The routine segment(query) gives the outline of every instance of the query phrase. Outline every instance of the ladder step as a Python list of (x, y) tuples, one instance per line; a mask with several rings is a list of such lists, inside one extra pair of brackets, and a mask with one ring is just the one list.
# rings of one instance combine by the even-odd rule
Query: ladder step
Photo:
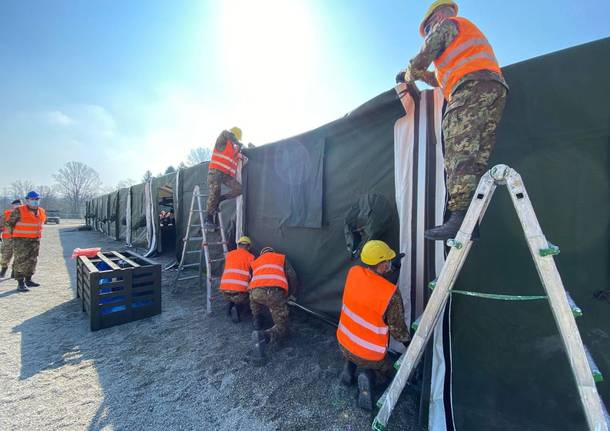
[(604, 381), (603, 375), (594, 360), (589, 350), (585, 345), (584, 348), (589, 366), (595, 382), (599, 383)]
[(191, 238), (188, 238), (188, 241), (202, 241), (203, 239), (203, 237), (195, 237)]
[(208, 260), (211, 262), (216, 262), (223, 261), (225, 260), (224, 256), (223, 258), (213, 259)]
[(577, 305), (569, 293), (566, 290), (566, 294), (568, 302), (574, 316), (575, 317), (579, 317), (583, 315), (582, 309)]
[(194, 194), (194, 196), (199, 197), (208, 197), (208, 194)]
[(191, 213), (202, 213), (205, 211), (201, 210), (190, 210)]
[(219, 241), (221, 242), (208, 242), (203, 245), (224, 245), (228, 243), (224, 241)]
[(200, 248), (199, 250), (187, 251), (186, 254), (193, 254), (197, 253), (200, 254), (202, 250)]
[(197, 275), (193, 276), (190, 276), (186, 277), (178, 278), (178, 281), (183, 281), (193, 279), (199, 278), (199, 276)]
[(182, 265), (182, 268), (197, 267), (201, 265), (198, 263), (194, 263), (190, 264)]

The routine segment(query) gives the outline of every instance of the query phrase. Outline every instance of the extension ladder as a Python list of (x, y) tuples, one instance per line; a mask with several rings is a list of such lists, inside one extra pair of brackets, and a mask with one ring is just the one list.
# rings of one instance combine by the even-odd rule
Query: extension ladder
[[(211, 312), (212, 286), (214, 281), (221, 278), (212, 274), (212, 263), (220, 262), (224, 262), (225, 256), (228, 251), (221, 211), (218, 212), (218, 230), (221, 237), (210, 241), (208, 239), (208, 232), (205, 227), (205, 212), (200, 198), (207, 198), (207, 194), (201, 194), (197, 184), (193, 191), (185, 236), (183, 239), (183, 247), (174, 285), (174, 292), (176, 292), (180, 281), (184, 281), (194, 279), (198, 279), (201, 287), (203, 276), (202, 277), (203, 266), (201, 260), (205, 259), (206, 281), (206, 310), (209, 315)], [(221, 246), (222, 250), (221, 257), (212, 257), (210, 251), (210, 246)], [(198, 275), (183, 275), (184, 269), (194, 268), (198, 270)], [(186, 263), (187, 259), (192, 255), (196, 255), (197, 259), (196, 263)], [(191, 250), (191, 245), (198, 246)]]
[(559, 248), (548, 242), (542, 231), (520, 175), (516, 171), (505, 165), (496, 165), (481, 178), (461, 227), (454, 239), (448, 239), (447, 244), (451, 249), (436, 282), (428, 303), (417, 324), (417, 329), (408, 348), (399, 360), (397, 373), (390, 385), (377, 403), (380, 409), (372, 425), (372, 429), (378, 431), (385, 430), (391, 414), (407, 382), (418, 363), (445, 305), (472, 245), (471, 235), (477, 224), (482, 220), (495, 190), (498, 185), (506, 185), (517, 213), (536, 267), (545, 290), (568, 357), (577, 386), (589, 429), (593, 431), (608, 431), (609, 427), (607, 413), (595, 385), (594, 373), (590, 364), (575, 321), (575, 304), (568, 298), (553, 258), (559, 252)]

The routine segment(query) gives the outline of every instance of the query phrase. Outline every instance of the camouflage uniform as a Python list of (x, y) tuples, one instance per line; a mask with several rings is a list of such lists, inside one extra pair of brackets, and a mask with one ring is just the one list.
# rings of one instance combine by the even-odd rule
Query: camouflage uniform
[[(15, 279), (20, 280), (31, 277), (34, 273), (36, 268), (40, 244), (40, 239), (30, 238), (24, 238), (12, 237), (13, 249), (13, 274)], [(15, 226), (20, 219), (20, 212), (18, 208), (13, 211), (7, 224), (12, 228)]]
[(297, 289), (297, 280), (296, 273), (290, 263), (286, 260), (284, 267), (289, 286), (288, 294), (283, 288), (272, 286), (255, 288), (250, 291), (250, 306), (254, 319), (262, 315), (265, 306), (269, 309), (274, 325), (270, 328), (264, 331), (269, 340), (269, 344), (276, 343), (286, 335), (288, 328), (288, 324), (289, 312), (287, 303), (290, 296), (294, 296)]
[[(221, 200), (232, 199), (242, 194), (242, 186), (234, 177), (216, 169), (209, 169), (207, 178), (208, 188), (207, 213), (211, 215), (216, 214)], [(215, 146), (215, 150), (220, 151), (224, 151), (228, 140), (230, 140), (241, 145), (233, 134), (227, 131), (223, 131), (217, 139)], [(229, 192), (221, 197), (221, 187), (223, 183), (230, 188)]]
[[(395, 339), (403, 344), (407, 344), (411, 339), (409, 332), (404, 320), (404, 310), (402, 297), (398, 288), (390, 300), (384, 316), (384, 320), (388, 326), (390, 335)], [(393, 361), (386, 355), (384, 359), (380, 361), (371, 361), (365, 360), (353, 354), (339, 344), (339, 347), (344, 357), (361, 369), (371, 369), (376, 371), (378, 376), (379, 383), (389, 376), (393, 369)]]
[(4, 238), (2, 241), (0, 265), (1, 268), (7, 268), (13, 255), (13, 251), (12, 238)]
[[(450, 97), (444, 114), (442, 126), (445, 146), (445, 165), (447, 177), (447, 189), (449, 197), (448, 210), (453, 211), (466, 209), (480, 178), (487, 168), (487, 164), (495, 143), (496, 128), (500, 121), (504, 109), (508, 87), (502, 76), (491, 71), (481, 70), (466, 75), (456, 84)], [(444, 20), (435, 26), (427, 36), (419, 53), (410, 62), (406, 73), (413, 80), (421, 80), (435, 87), (439, 85), (433, 73), (427, 70), (430, 64), (441, 56), (458, 34), (457, 24), (449, 20)]]
[(245, 292), (229, 291), (221, 290), (222, 294), (225, 299), (226, 300), (235, 304), (245, 304), (249, 303), (250, 299), (249, 293)]

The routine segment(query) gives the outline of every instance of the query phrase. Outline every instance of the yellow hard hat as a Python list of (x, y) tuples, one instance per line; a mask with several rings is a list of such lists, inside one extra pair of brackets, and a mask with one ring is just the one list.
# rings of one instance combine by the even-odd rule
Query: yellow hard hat
[(425, 14), (423, 19), (420, 25), (420, 29), (419, 30), (422, 37), (425, 37), (425, 27), (426, 23), (436, 9), (442, 6), (451, 6), (455, 9), (456, 15), (458, 12), (458, 5), (452, 0), (435, 0), (431, 5)]
[(251, 239), (247, 236), (241, 236), (237, 242), (239, 244), (246, 244), (250, 245), (252, 244)]
[(382, 262), (391, 260), (395, 258), (396, 254), (385, 242), (378, 240), (369, 240), (363, 247), (360, 255), (362, 262), (368, 265), (376, 265)]
[(238, 127), (234, 127), (230, 129), (230, 132), (234, 134), (235, 135), (237, 139), (241, 141), (242, 137), (242, 130)]

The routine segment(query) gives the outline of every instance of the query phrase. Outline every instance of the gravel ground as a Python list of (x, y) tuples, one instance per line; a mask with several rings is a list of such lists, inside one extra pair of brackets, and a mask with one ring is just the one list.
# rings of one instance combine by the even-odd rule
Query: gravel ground
[[(100, 246), (104, 249), (122, 249), (121, 245), (95, 232), (76, 231), (77, 225), (62, 221), (62, 225), (45, 227), (37, 273), (34, 278), (43, 285), (28, 293), (18, 294), (15, 280), (0, 281), (0, 430), (209, 430), (369, 430), (373, 416), (356, 408), (355, 389), (342, 387), (337, 380), (341, 364), (332, 327), (294, 311), (291, 337), (264, 367), (256, 367), (249, 360), (251, 325), (249, 317), (236, 326), (227, 320), (217, 303), (210, 317), (203, 312), (203, 294), (196, 286), (186, 286), (178, 296), (169, 292), (173, 271), (164, 271), (163, 312), (158, 316), (90, 333), (87, 319), (74, 295), (74, 261), (69, 258), (73, 249)], [(390, 423), (390, 430), (416, 430), (416, 398), (405, 392)], [(166, 263), (172, 258), (158, 258), (159, 262)]]

